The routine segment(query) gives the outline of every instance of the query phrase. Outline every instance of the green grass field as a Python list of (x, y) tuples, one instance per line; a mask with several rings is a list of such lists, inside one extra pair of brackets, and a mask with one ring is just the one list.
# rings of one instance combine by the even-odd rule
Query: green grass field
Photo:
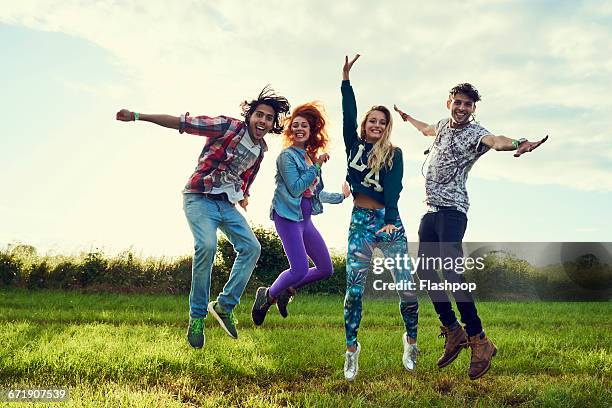
[(418, 370), (412, 374), (402, 367), (401, 321), (396, 301), (365, 299), (363, 319), (359, 337), (363, 347), (358, 380), (347, 384), (342, 373), (344, 342), (342, 297), (300, 296), (289, 305), (290, 317), (283, 320), (273, 308), (262, 328), (255, 329), (250, 319), (251, 298), (245, 298), (237, 309), (239, 340), (231, 340), (210, 317), (206, 322), (207, 344), (202, 350), (191, 350), (184, 339), (188, 314), (187, 296), (80, 294), (73, 292), (0, 290), (0, 388), (67, 386), (71, 394), (69, 403), (48, 406), (328, 406), (416, 407), (441, 406), (573, 406), (608, 407), (612, 405), (612, 303), (535, 303), (481, 302), (479, 309), (487, 331), (499, 349), (490, 372), (480, 380), (470, 381), (467, 376), (469, 353), (465, 352), (451, 365), (442, 370), (437, 370), (436, 361), (442, 350), (443, 340), (438, 338), (438, 322), (429, 301), (421, 301), (419, 337), (420, 356)]

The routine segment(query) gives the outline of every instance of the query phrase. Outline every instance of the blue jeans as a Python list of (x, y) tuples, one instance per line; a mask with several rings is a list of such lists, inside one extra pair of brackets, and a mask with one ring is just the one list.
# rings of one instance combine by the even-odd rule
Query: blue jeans
[(225, 311), (231, 312), (238, 303), (259, 258), (261, 246), (245, 219), (233, 205), (227, 201), (220, 201), (212, 200), (201, 194), (189, 194), (184, 194), (184, 209), (186, 217), (194, 238), (194, 254), (192, 268), (192, 279), (189, 300), (191, 318), (197, 318), (206, 317), (209, 297), (212, 267), (214, 261), (217, 245), (217, 228), (225, 234), (237, 253), (229, 278), (222, 291), (216, 299)]
[[(462, 241), (467, 225), (467, 215), (455, 209), (447, 208), (434, 212), (426, 213), (422, 218), (419, 229), (419, 250), (418, 255), (423, 258), (457, 259), (463, 257)], [(471, 293), (467, 291), (457, 291), (453, 293), (461, 319), (469, 336), (473, 336), (482, 332), (482, 325)], [(445, 291), (429, 291), (428, 293), (441, 322), (445, 327), (451, 327), (458, 323), (449, 298)], [(420, 280), (429, 280), (436, 283), (440, 282), (439, 274), (432, 267), (424, 268), (422, 262), (417, 271)], [(446, 281), (454, 283), (463, 283), (465, 280), (463, 275), (452, 270), (444, 269), (443, 274)]]

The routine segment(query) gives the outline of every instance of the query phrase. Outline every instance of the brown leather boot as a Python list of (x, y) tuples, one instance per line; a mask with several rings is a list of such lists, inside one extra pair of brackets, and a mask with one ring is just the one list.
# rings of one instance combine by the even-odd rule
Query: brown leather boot
[(455, 329), (451, 330), (444, 326), (440, 326), (441, 330), (439, 337), (445, 337), (444, 353), (437, 362), (439, 368), (443, 368), (453, 362), (457, 357), (463, 348), (467, 347), (468, 337), (465, 331), (461, 325), (458, 325)]
[(470, 379), (473, 380), (477, 379), (484, 375), (490, 368), (492, 359), (496, 354), (497, 350), (492, 341), (485, 336), (481, 340), (480, 335), (470, 336), (468, 345), (472, 350), (470, 367), (468, 373)]

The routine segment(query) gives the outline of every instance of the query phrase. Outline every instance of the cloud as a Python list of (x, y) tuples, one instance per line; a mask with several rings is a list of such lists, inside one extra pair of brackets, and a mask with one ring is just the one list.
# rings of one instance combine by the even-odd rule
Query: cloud
[[(345, 167), (341, 134), (340, 78), (344, 55), (363, 54), (351, 74), (360, 113), (373, 104), (398, 105), (419, 119), (432, 123), (447, 115), (445, 104), (448, 89), (459, 82), (470, 81), (485, 95), (477, 110), (478, 118), (492, 133), (534, 139), (550, 134), (550, 140), (537, 151), (515, 160), (510, 153), (489, 152), (475, 167), (470, 177), (538, 185), (558, 185), (581, 191), (612, 191), (612, 154), (607, 121), (612, 108), (609, 92), (612, 69), (612, 24), (612, 5), (603, 1), (583, 2), (468, 1), (440, 6), (434, 2), (400, 1), (380, 4), (367, 1), (249, 2), (237, 1), (180, 3), (171, 7), (163, 1), (131, 2), (69, 0), (9, 2), (0, 9), (0, 23), (77, 37), (107, 51), (116, 74), (103, 81), (60, 77), (61, 83), (75, 94), (95, 95), (100, 107), (96, 121), (122, 107), (148, 112), (238, 115), (240, 101), (254, 96), (269, 82), (295, 105), (318, 98), (326, 105), (331, 123), (332, 161), (326, 165), (326, 185), (339, 188)], [(107, 143), (115, 142), (127, 151), (112, 164), (116, 169), (98, 169), (101, 174), (129, 173), (147, 167), (147, 191), (178, 192), (201, 147), (200, 140), (169, 143), (165, 131), (143, 125), (128, 129), (109, 123), (100, 139)], [(256, 199), (246, 216), (265, 224), (272, 187), (261, 180), (272, 180), (276, 147), (271, 150), (254, 187)], [(429, 141), (407, 125), (396, 121), (393, 137), (411, 165), (421, 161)], [(422, 188), (422, 178), (410, 167), (403, 185)], [(101, 189), (126, 182), (110, 176), (98, 182)], [(70, 141), (82, 139), (79, 128), (67, 127), (64, 134), (75, 133)], [(78, 100), (62, 102), (68, 109), (78, 111)], [(328, 214), (341, 217), (346, 210), (332, 207)], [(91, 142), (95, 131), (84, 118)], [(79, 146), (67, 144), (66, 151), (78, 151)], [(176, 210), (167, 202), (164, 215)], [(151, 157), (166, 167), (150, 165)], [(150, 208), (152, 220), (160, 207)], [(321, 226), (325, 236), (336, 233)], [(128, 195), (131, 184), (119, 190)], [(146, 157), (139, 149), (147, 143)], [(118, 143), (113, 135), (124, 136)], [(413, 194), (407, 187), (403, 194)], [(99, 144), (93, 147), (106, 152)]]
[(56, 78), (57, 82), (61, 83), (66, 89), (76, 91), (87, 93), (99, 98), (107, 98), (118, 99), (125, 96), (127, 94), (127, 90), (125, 86), (109, 83), (108, 82), (104, 83), (89, 84), (65, 78)]
[[(468, 80), (476, 84), (485, 97), (478, 107), (479, 118), (492, 133), (534, 139), (550, 133), (552, 139), (520, 170), (502, 176), (503, 170), (490, 169), (489, 176), (523, 181), (527, 178), (517, 175), (527, 171), (529, 183), (553, 183), (591, 191), (612, 189), (604, 177), (610, 166), (606, 112), (612, 111), (612, 99), (608, 97), (612, 65), (612, 54), (600, 51), (612, 45), (609, 5), (605, 2), (541, 4), (500, 1), (492, 2), (474, 1), (442, 7), (433, 3), (403, 2), (377, 7), (366, 1), (328, 3), (322, 0), (295, 4), (277, 1), (265, 5), (230, 1), (168, 8), (166, 2), (135, 2), (118, 5), (112, 1), (83, 4), (79, 1), (14, 3), (0, 11), (0, 21), (40, 30), (57, 31), (83, 38), (111, 52), (127, 83), (113, 86), (70, 85), (88, 91), (120, 98), (128, 85), (150, 106), (187, 106), (207, 114), (237, 114), (239, 100), (252, 96), (269, 81), (296, 104), (316, 98), (327, 104), (332, 122), (340, 122), (338, 85), (343, 54), (363, 53), (352, 75), (360, 108), (375, 103), (398, 103), (421, 120), (434, 122), (447, 113), (443, 105), (447, 90), (457, 82)], [(559, 178), (558, 170), (567, 169), (568, 163), (580, 164), (569, 174)]]

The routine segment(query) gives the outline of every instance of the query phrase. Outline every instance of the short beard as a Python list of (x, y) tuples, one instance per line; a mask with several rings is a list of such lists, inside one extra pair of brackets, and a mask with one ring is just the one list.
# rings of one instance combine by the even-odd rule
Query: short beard
[(450, 117), (452, 127), (457, 128), (461, 128), (466, 126), (470, 124), (473, 120), (473, 116), (474, 115), (470, 114), (469, 115), (465, 121), (460, 123), (455, 121), (452, 114), (451, 115), (451, 119)]

